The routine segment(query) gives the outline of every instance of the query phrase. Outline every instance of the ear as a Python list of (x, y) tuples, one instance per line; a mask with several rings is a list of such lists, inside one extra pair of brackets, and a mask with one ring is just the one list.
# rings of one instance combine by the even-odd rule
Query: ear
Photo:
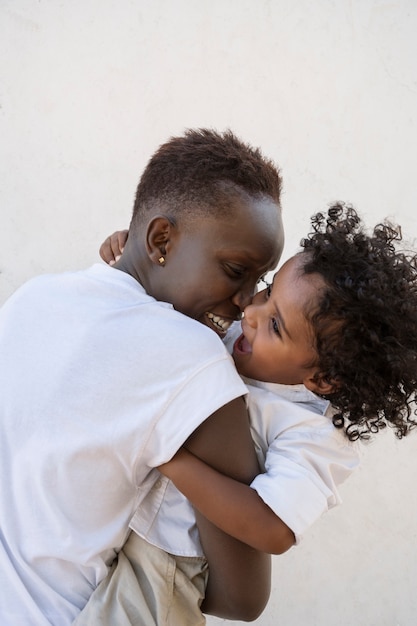
[(327, 395), (335, 392), (340, 386), (340, 382), (335, 379), (331, 379), (330, 381), (324, 377), (322, 373), (316, 372), (308, 375), (303, 381), (304, 386), (308, 389), (314, 393), (321, 395)]
[[(156, 216), (148, 223), (146, 234), (146, 247), (148, 255), (152, 262), (159, 265), (164, 265), (166, 256), (173, 238), (175, 229), (175, 225), (165, 216)], [(160, 258), (164, 258), (164, 262), (161, 262)]]

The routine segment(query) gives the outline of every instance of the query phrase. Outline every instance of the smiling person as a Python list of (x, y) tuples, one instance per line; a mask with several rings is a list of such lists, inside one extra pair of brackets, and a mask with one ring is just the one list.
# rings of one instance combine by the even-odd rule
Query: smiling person
[[(262, 470), (249, 487), (220, 473), (184, 449), (160, 469), (173, 483), (164, 478), (133, 518), (131, 525), (135, 532), (130, 535), (117, 566), (97, 589), (76, 623), (80, 626), (91, 624), (148, 626), (162, 624), (192, 626), (205, 624), (200, 608), (205, 582), (199, 574), (204, 553), (209, 554), (209, 573), (219, 597), (223, 591), (216, 586), (228, 564), (223, 555), (223, 534), (197, 537), (191, 504), (175, 489), (173, 482), (195, 506), (201, 529), (201, 513), (232, 536), (263, 552), (280, 554), (289, 548), (288, 528), (298, 544), (311, 526), (321, 515), (341, 502), (338, 487), (359, 464), (358, 441), (373, 436), (389, 425), (400, 439), (415, 428), (417, 337), (417, 258), (414, 252), (406, 254), (399, 250), (400, 230), (383, 223), (367, 234), (355, 210), (340, 204), (332, 206), (326, 216), (319, 213), (312, 218), (313, 230), (302, 243), (302, 251), (287, 261), (277, 273), (271, 286), (256, 295), (246, 309), (241, 325), (236, 323), (225, 339), (249, 392), (247, 397), (252, 435)], [(183, 575), (178, 588), (171, 591), (167, 573), (175, 564)], [(105, 258), (111, 258), (117, 247), (103, 252)]]
[[(0, 612), (2, 625), (63, 625), (72, 623), (110, 567), (129, 534), (133, 516), (158, 484), (159, 472), (154, 468), (169, 460), (183, 444), (209, 464), (236, 479), (250, 483), (259, 470), (249, 430), (247, 412), (243, 398), (247, 391), (221, 339), (249, 302), (260, 277), (276, 266), (282, 251), (283, 237), (280, 203), (281, 177), (273, 163), (229, 132), (221, 134), (203, 129), (190, 131), (163, 144), (150, 160), (138, 185), (128, 239), (122, 256), (113, 267), (99, 263), (86, 270), (36, 277), (18, 290), (0, 310), (0, 417), (1, 421), (0, 556), (1, 569)], [(263, 608), (269, 593), (269, 558), (224, 535), (222, 541), (234, 575), (226, 608), (207, 590), (208, 611), (234, 618)], [(201, 535), (209, 538), (214, 527), (202, 521)]]
[[(348, 449), (354, 441), (372, 438), (389, 425), (400, 440), (416, 427), (417, 373), (417, 254), (400, 250), (401, 230), (388, 224), (379, 224), (369, 236), (354, 209), (338, 204), (330, 208), (327, 217), (320, 213), (312, 218), (313, 230), (302, 243), (303, 251), (288, 260), (276, 274), (272, 285), (256, 295), (245, 311), (240, 334), (233, 344), (233, 359), (249, 388), (248, 403), (253, 437), (265, 471), (256, 478), (249, 487), (221, 475), (185, 450), (179, 451), (172, 461), (160, 468), (190, 500), (197, 509), (221, 529), (257, 549), (280, 554), (282, 523), (291, 528), (298, 542), (312, 521), (339, 501), (336, 487), (356, 464)], [(316, 411), (325, 406), (324, 416), (310, 416), (298, 406), (298, 419), (292, 423), (290, 405), (286, 417), (276, 398), (284, 394), (302, 406), (316, 398)], [(197, 488), (197, 484), (205, 484), (204, 495)]]

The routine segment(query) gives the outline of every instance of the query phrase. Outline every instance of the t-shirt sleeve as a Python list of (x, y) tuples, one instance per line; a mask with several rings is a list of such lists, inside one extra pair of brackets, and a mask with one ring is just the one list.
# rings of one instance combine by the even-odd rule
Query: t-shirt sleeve
[(247, 389), (237, 372), (233, 361), (223, 348), (222, 355), (205, 364), (187, 378), (175, 390), (163, 412), (155, 421), (151, 434), (144, 451), (146, 462), (149, 467), (155, 467), (169, 460), (198, 426), (213, 413), (231, 401), (246, 394)]
[(300, 428), (289, 429), (271, 442), (268, 448), (265, 461), (265, 472), (256, 477), (251, 485), (263, 500), (294, 533), (297, 544), (311, 525), (325, 512), (342, 501), (337, 488), (352, 472), (358, 466), (359, 458), (355, 447), (342, 440), (340, 436), (331, 423), (322, 427)]

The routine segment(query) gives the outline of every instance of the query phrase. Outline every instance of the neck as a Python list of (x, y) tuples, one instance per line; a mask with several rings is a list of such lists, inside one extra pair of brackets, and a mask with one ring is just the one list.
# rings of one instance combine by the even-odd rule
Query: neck
[(147, 279), (146, 280), (147, 273), (145, 266), (147, 259), (141, 252), (139, 245), (134, 241), (128, 239), (125, 246), (123, 253), (120, 259), (115, 263), (113, 267), (130, 275), (141, 284), (149, 294), (149, 285)]

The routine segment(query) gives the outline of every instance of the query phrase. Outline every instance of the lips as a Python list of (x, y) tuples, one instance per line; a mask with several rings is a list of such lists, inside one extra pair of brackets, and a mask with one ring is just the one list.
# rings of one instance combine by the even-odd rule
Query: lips
[(244, 334), (243, 334), (234, 342), (233, 353), (235, 355), (246, 355), (251, 354), (252, 350), (251, 345), (246, 338)]
[(221, 335), (225, 335), (232, 323), (232, 321), (223, 319), (223, 318), (210, 312), (206, 312), (206, 315), (217, 332), (218, 331)]

